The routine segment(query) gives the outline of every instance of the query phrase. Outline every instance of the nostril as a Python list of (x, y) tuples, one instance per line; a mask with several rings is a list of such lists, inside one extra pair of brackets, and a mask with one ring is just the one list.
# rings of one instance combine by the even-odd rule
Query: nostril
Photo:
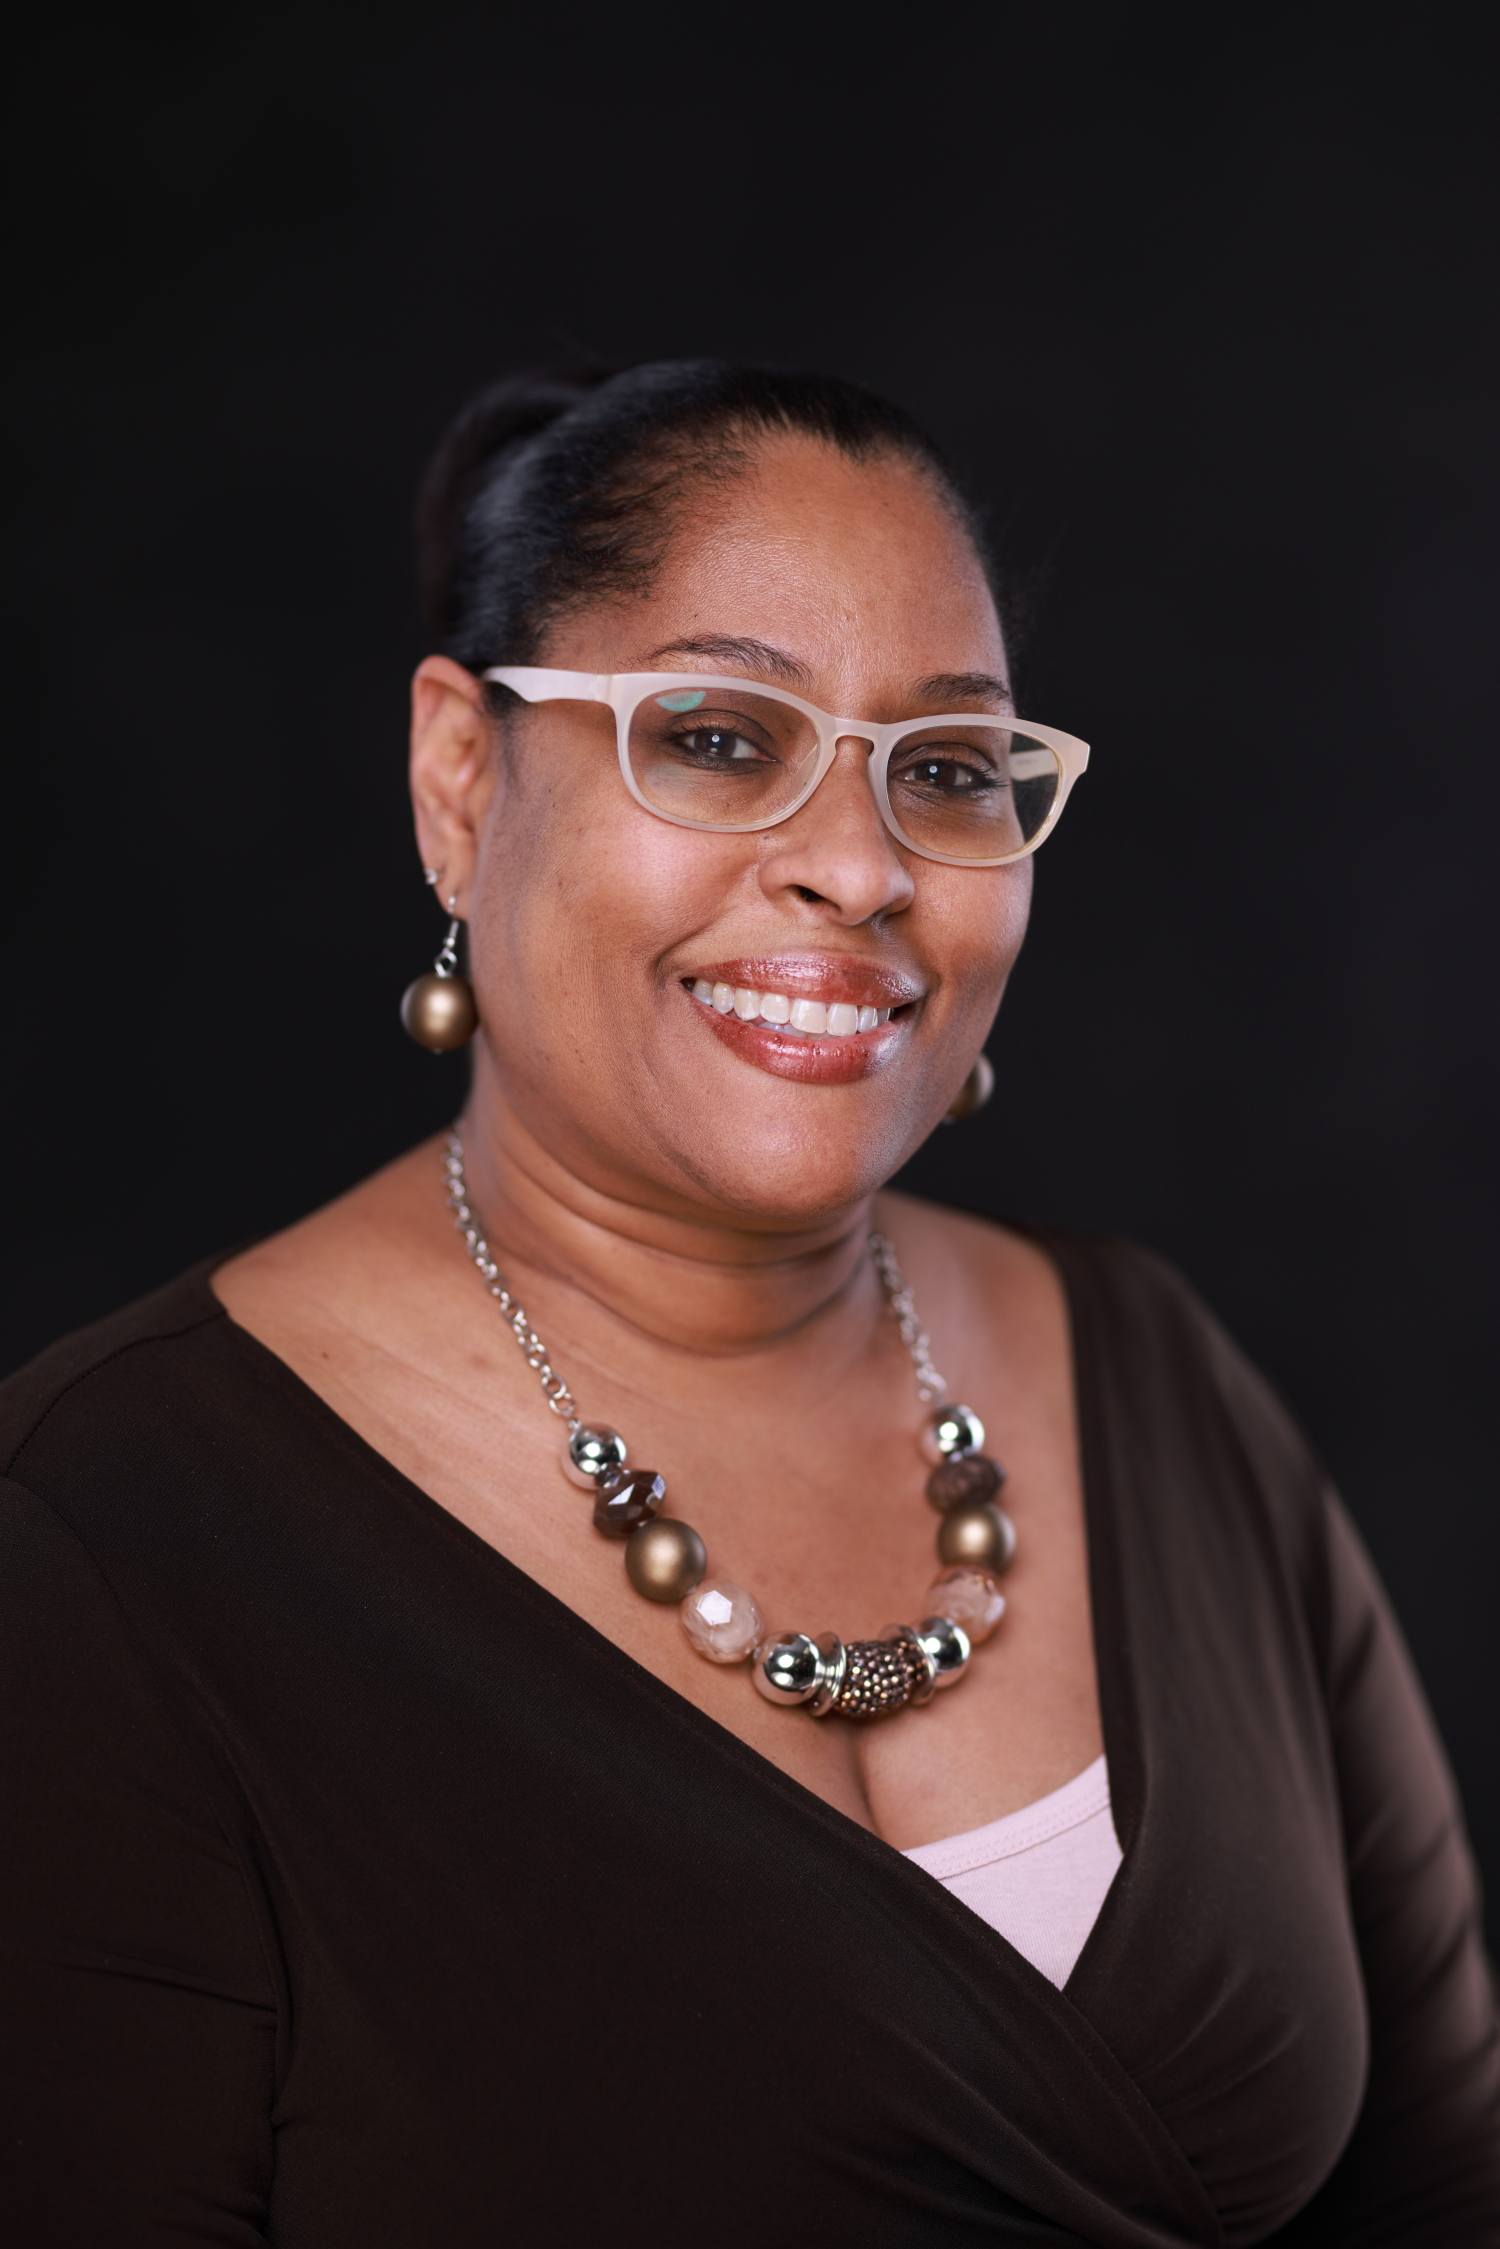
[(796, 894), (805, 902), (818, 904), (828, 902), (823, 895), (806, 886), (796, 885)]

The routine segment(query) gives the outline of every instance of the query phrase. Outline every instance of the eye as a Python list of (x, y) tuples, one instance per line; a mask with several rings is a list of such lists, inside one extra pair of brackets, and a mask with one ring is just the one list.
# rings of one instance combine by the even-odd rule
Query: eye
[(763, 750), (746, 735), (723, 725), (707, 724), (674, 732), (672, 738), (676, 747), (694, 762), (706, 766), (724, 765), (740, 762), (767, 762)]
[(927, 750), (915, 756), (900, 769), (898, 779), (904, 784), (947, 795), (962, 793), (989, 793), (1006, 788), (1007, 784), (978, 753), (958, 748), (950, 750), (945, 746), (941, 751)]

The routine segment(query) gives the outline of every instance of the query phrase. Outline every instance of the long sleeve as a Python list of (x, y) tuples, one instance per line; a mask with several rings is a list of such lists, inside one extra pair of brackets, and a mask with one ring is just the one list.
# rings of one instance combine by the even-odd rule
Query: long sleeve
[(1399, 1634), (1366, 1556), (1337, 1501), (1329, 1501), (1326, 1584), (1321, 1591), (1333, 1744), (1346, 1837), (1350, 1897), (1369, 2008), (1370, 2064), (1366, 2096), (1349, 2146), (1323, 2189), (1277, 2240), (1291, 2245), (1422, 2245), (1422, 2249), (1492, 2249), (1500, 2240), (1500, 2048), (1494, 1990), (1480, 1930), (1477, 1885), (1449, 1772)]
[(27, 1490), (0, 1481), (0, 1792), (7, 1830), (0, 1858), (0, 2135), (0, 2200), (7, 2237), (35, 2249), (180, 2243), (238, 2249), (263, 2242), (270, 2173), (275, 2006), (265, 1951), (246, 1885), (189, 1757), (142, 1671), (110, 1590), (70, 1532)]

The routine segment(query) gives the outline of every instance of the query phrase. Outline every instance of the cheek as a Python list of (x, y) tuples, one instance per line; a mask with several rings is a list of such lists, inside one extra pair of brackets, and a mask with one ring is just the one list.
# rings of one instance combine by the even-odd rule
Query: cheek
[(574, 1018), (609, 1004), (610, 993), (639, 985), (663, 953), (714, 918), (740, 872), (721, 843), (652, 818), (635, 805), (624, 788), (612, 754), (564, 777), (533, 767), (518, 784), (497, 792), (482, 840), (471, 952), (480, 986), (499, 987), (488, 1014), (531, 1006), (542, 988), (565, 993)]
[(1033, 876), (1032, 861), (1028, 858), (1008, 867), (974, 873), (945, 869), (929, 908), (930, 941), (949, 991), (949, 1013), (967, 1022), (969, 1016), (992, 1016), (1023, 943), (1028, 924)]

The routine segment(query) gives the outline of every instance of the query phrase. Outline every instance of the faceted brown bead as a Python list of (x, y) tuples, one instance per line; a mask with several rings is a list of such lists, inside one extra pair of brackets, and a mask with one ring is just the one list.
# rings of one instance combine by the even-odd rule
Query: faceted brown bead
[(624, 1538), (657, 1515), (666, 1497), (665, 1480), (650, 1468), (625, 1468), (597, 1481), (593, 1519), (596, 1529), (609, 1536)]
[(940, 1463), (929, 1476), (926, 1487), (929, 1503), (942, 1514), (955, 1507), (977, 1505), (995, 1498), (1005, 1481), (1006, 1472), (999, 1463), (982, 1454), (953, 1454)]

